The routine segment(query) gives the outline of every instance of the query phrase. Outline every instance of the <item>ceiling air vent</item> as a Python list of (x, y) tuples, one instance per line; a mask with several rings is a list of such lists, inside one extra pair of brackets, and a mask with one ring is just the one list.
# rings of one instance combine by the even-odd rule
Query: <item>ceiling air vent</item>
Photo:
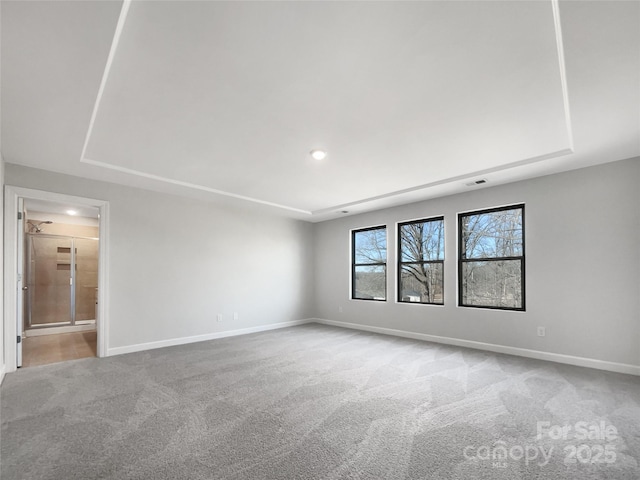
[(468, 183), (467, 183), (464, 185), (471, 187), (480, 185), (488, 183), (487, 179), (479, 179), (472, 182)]

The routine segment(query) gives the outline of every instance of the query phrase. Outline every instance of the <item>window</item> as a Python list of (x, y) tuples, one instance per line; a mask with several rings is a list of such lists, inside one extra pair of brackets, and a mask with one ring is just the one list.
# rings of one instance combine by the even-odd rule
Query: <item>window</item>
[(387, 249), (386, 226), (382, 226), (352, 231), (352, 299), (373, 300), (386, 301), (386, 271)]
[(524, 204), (459, 214), (459, 306), (466, 306), (516, 310), (525, 310)]
[(398, 224), (399, 253), (398, 258), (398, 301), (404, 303), (444, 304), (443, 290), (444, 242), (444, 217), (402, 223)]

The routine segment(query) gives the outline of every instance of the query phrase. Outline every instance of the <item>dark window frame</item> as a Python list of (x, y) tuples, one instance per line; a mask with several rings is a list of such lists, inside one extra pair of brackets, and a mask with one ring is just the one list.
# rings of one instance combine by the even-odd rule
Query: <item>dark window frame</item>
[[(355, 229), (351, 230), (351, 299), (356, 300), (386, 302), (388, 298), (387, 280), (388, 270), (387, 266), (388, 262), (388, 236), (387, 225), (378, 225), (378, 226)], [(356, 235), (363, 232), (376, 230), (385, 230), (385, 239), (386, 261), (383, 263), (356, 263)], [(369, 298), (360, 298), (356, 296), (356, 267), (360, 266), (383, 266), (385, 279), (384, 284), (385, 288), (384, 292), (385, 298), (383, 299)]]
[[(520, 203), (511, 205), (471, 211), (460, 213), (458, 215), (458, 306), (463, 307), (513, 311), (526, 311), (526, 272), (525, 268), (526, 264), (525, 257), (525, 203)], [(463, 242), (463, 219), (466, 217), (483, 214), (521, 209), (522, 227), (522, 255), (518, 256), (500, 257), (486, 257), (469, 259), (465, 258), (466, 252)], [(521, 284), (521, 307), (509, 307), (485, 305), (476, 305), (463, 303), (463, 264), (467, 263), (482, 262), (497, 262), (506, 260), (511, 261), (520, 260)]]
[[(413, 261), (404, 262), (402, 259), (402, 237), (401, 230), (403, 226), (422, 223), (441, 221), (443, 229), (443, 235), (444, 237), (445, 220), (443, 215), (436, 217), (400, 222), (397, 225), (397, 297), (396, 299), (398, 303), (421, 305), (438, 305), (442, 306), (445, 304), (444, 291), (445, 280), (444, 263), (446, 256), (441, 260), (435, 260)], [(402, 300), (402, 265), (418, 265), (421, 264), (442, 264), (442, 302), (414, 302)], [(446, 247), (445, 249), (445, 256), (446, 254)]]

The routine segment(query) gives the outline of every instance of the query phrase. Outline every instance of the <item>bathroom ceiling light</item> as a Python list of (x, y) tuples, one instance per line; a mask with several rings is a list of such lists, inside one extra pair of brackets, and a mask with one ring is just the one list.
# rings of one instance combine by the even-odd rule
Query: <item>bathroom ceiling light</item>
[(317, 149), (312, 149), (310, 153), (312, 157), (316, 160), (322, 160), (326, 158), (327, 154), (327, 152), (323, 150)]
[(72, 216), (77, 214), (77, 211), (75, 210), (70, 209), (66, 211), (67, 214)]

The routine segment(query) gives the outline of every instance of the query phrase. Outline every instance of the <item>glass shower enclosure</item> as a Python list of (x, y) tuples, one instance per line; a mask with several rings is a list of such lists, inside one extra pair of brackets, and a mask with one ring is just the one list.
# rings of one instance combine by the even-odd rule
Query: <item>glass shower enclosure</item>
[(99, 243), (97, 238), (63, 236), (29, 232), (26, 236), (26, 267), (25, 329), (86, 324), (95, 323), (98, 285), (98, 247)]

